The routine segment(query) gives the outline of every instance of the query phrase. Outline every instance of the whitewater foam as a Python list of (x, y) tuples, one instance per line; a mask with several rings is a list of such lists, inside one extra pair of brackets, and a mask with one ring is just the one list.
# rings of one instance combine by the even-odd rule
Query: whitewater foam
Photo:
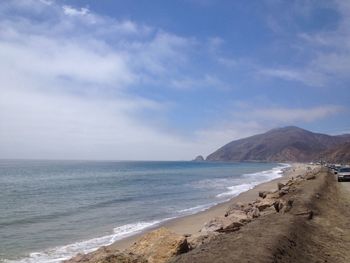
[[(11, 263), (57, 263), (70, 258), (79, 253), (87, 253), (92, 252), (103, 246), (107, 246), (119, 240), (133, 235), (152, 227), (156, 226), (165, 221), (175, 217), (148, 222), (141, 222), (123, 225), (115, 228), (114, 229), (112, 234), (63, 246), (32, 253), (28, 257), (17, 260), (5, 260), (2, 262)], [(290, 165), (280, 164), (281, 165), (270, 170), (242, 175), (244, 179), (226, 178), (206, 179), (199, 182), (199, 188), (205, 188), (209, 187), (219, 189), (226, 189), (227, 191), (216, 195), (217, 201), (180, 210), (176, 213), (176, 217), (197, 213), (208, 209), (213, 206), (228, 200), (231, 198), (251, 189), (258, 184), (269, 181), (282, 176), (282, 170)]]
[(168, 218), (166, 219), (153, 221), (151, 222), (140, 222), (133, 224), (128, 224), (114, 228), (113, 234), (105, 236), (84, 241), (78, 242), (64, 246), (46, 250), (41, 252), (34, 252), (29, 255), (29, 257), (18, 260), (6, 260), (3, 262), (10, 263), (58, 263), (64, 260), (70, 259), (74, 256), (79, 253), (89, 253), (94, 251), (101, 247), (110, 245), (116, 241), (138, 233), (148, 228), (155, 226), (164, 221), (170, 219)]
[(291, 166), (288, 164), (282, 164), (281, 162), (280, 166), (272, 168), (271, 170), (262, 171), (256, 173), (244, 174), (243, 177), (249, 177), (252, 182), (248, 183), (244, 183), (227, 187), (227, 191), (223, 193), (216, 195), (217, 198), (229, 197), (231, 198), (236, 196), (253, 188), (259, 184), (273, 180), (282, 176), (283, 174), (283, 170)]

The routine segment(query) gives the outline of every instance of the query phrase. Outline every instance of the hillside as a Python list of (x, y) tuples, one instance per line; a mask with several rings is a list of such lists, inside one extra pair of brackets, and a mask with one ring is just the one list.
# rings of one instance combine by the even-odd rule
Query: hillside
[(300, 162), (316, 160), (324, 153), (324, 157), (326, 157), (328, 153), (326, 151), (333, 149), (347, 142), (350, 142), (350, 135), (346, 135), (332, 136), (324, 134), (315, 133), (293, 126), (281, 128), (271, 130), (265, 133), (238, 140), (233, 141), (227, 144), (208, 156), (206, 160), (211, 161), (274, 161), (278, 162), (289, 161), (302, 161)]
[(334, 148), (327, 150), (320, 155), (320, 159), (324, 160), (328, 162), (335, 163), (350, 163), (350, 142), (348, 142), (343, 144), (342, 144)]

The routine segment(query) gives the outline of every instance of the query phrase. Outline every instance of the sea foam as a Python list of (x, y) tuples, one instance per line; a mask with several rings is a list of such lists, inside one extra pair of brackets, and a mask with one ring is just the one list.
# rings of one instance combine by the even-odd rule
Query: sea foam
[(100, 237), (78, 242), (63, 246), (45, 250), (40, 252), (32, 252), (28, 257), (17, 260), (5, 260), (2, 262), (11, 263), (57, 263), (70, 258), (80, 253), (87, 253), (92, 252), (103, 246), (107, 246), (117, 241), (141, 232), (149, 228), (154, 227), (165, 221), (169, 220), (173, 218), (197, 213), (198, 212), (206, 210), (213, 206), (228, 200), (231, 198), (251, 189), (258, 184), (269, 181), (282, 176), (282, 170), (290, 165), (287, 164), (280, 164), (279, 166), (269, 170), (255, 173), (243, 174), (240, 180), (229, 178), (206, 179), (195, 183), (200, 188), (205, 188), (209, 186), (218, 189), (226, 188), (227, 191), (217, 194), (216, 197), (217, 201), (184, 209), (178, 211), (175, 217), (147, 222), (140, 222), (129, 224), (127, 224), (114, 228), (112, 234)]
[(253, 188), (259, 184), (270, 181), (277, 178), (281, 177), (283, 174), (283, 170), (286, 168), (290, 167), (290, 165), (281, 163), (278, 167), (275, 167), (270, 170), (263, 171), (255, 173), (244, 174), (243, 177), (247, 178), (248, 179), (249, 178), (250, 183), (244, 183), (227, 187), (228, 191), (221, 193), (216, 196), (218, 198), (228, 197), (231, 198), (236, 196)]
[(113, 234), (91, 239), (89, 240), (78, 242), (63, 246), (50, 249), (40, 252), (36, 252), (30, 253), (29, 257), (24, 258), (19, 260), (6, 260), (3, 262), (10, 263), (58, 263), (64, 260), (66, 260), (74, 256), (79, 253), (87, 253), (92, 252), (103, 246), (107, 246), (117, 241), (127, 237), (138, 233), (146, 229), (157, 225), (163, 221), (168, 220), (167, 219), (148, 222), (140, 222), (133, 224), (128, 224), (114, 228)]

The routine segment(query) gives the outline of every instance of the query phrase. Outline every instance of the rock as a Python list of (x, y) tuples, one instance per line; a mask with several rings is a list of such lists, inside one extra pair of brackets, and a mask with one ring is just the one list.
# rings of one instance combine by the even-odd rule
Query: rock
[(281, 188), (279, 192), (279, 196), (281, 197), (282, 196), (289, 193), (290, 187), (289, 186), (285, 186)]
[[(210, 220), (210, 221), (206, 223), (200, 231), (200, 232), (204, 233), (208, 233), (212, 232), (217, 231), (224, 228), (224, 226), (228, 224), (227, 217), (223, 218), (219, 217), (217, 217)], [(227, 219), (226, 220), (226, 221), (223, 220)]]
[(202, 155), (198, 155), (193, 161), (200, 162), (205, 161), (204, 157)]
[(219, 234), (220, 233), (215, 232), (199, 233), (201, 232), (197, 233), (188, 238), (188, 240), (189, 248), (192, 249), (196, 248), (208, 242), (213, 239), (213, 238)]
[(308, 180), (312, 180), (316, 178), (317, 177), (313, 174), (310, 174), (306, 175), (305, 179)]
[(205, 224), (203, 228), (199, 231), (203, 233), (208, 233), (216, 231), (217, 232), (229, 232), (238, 230), (240, 227), (247, 223), (251, 221), (250, 219), (244, 211), (240, 210), (235, 210), (234, 212), (232, 211), (230, 212), (232, 213), (227, 216), (223, 217), (216, 217), (211, 220)]
[(278, 190), (280, 190), (286, 185), (284, 184), (280, 182), (277, 184)]
[(284, 205), (282, 201), (281, 200), (277, 200), (273, 205), (277, 213), (278, 212), (279, 213), (282, 209)]
[(311, 210), (310, 210), (307, 218), (309, 219), (307, 220), (311, 220), (313, 218), (314, 212)]
[(226, 212), (225, 213), (225, 217), (229, 216), (231, 214), (235, 213), (239, 213), (239, 211), (243, 211), (245, 207), (246, 206), (242, 203), (240, 202), (236, 202), (238, 203), (235, 203), (229, 206)]
[(266, 198), (267, 194), (267, 192), (265, 191), (259, 191), (259, 197), (264, 198), (262, 199)]
[(256, 207), (252, 207), (252, 208), (247, 214), (248, 218), (256, 218), (260, 216), (260, 210)]
[(136, 255), (132, 253), (122, 252), (118, 250), (114, 250), (110, 248), (106, 247), (102, 247), (96, 251), (85, 255), (79, 254), (73, 258), (63, 262), (66, 263), (87, 263), (85, 262), (94, 263), (147, 263), (148, 261), (144, 258), (142, 256)]
[(285, 185), (290, 186), (294, 184), (294, 179), (292, 176), (292, 179), (288, 181), (289, 182)]
[(302, 175), (297, 175), (296, 179), (297, 178), (300, 179), (304, 179), (304, 176)]
[(283, 208), (282, 212), (285, 213), (289, 212), (292, 208), (294, 200), (293, 199), (289, 199)]
[(187, 241), (185, 237), (172, 232), (163, 227), (148, 233), (143, 236), (128, 249), (132, 253), (140, 255), (146, 259), (150, 263), (161, 263), (166, 262), (170, 259), (175, 256), (189, 251), (189, 247)]
[(257, 210), (262, 211), (271, 206), (275, 203), (276, 200), (273, 198), (269, 198), (267, 197), (260, 202), (255, 204), (255, 206), (259, 209)]

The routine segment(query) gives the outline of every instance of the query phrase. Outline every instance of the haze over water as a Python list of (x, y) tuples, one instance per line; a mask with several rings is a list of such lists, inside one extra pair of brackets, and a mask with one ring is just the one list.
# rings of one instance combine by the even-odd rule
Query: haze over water
[(214, 205), (251, 188), (257, 184), (280, 176), (281, 165), (270, 163), (233, 163), (167, 162), (57, 161), (4, 161), (0, 162), (0, 262), (10, 260), (17, 262), (58, 262), (79, 252), (87, 252), (157, 224), (168, 219), (194, 213)]

